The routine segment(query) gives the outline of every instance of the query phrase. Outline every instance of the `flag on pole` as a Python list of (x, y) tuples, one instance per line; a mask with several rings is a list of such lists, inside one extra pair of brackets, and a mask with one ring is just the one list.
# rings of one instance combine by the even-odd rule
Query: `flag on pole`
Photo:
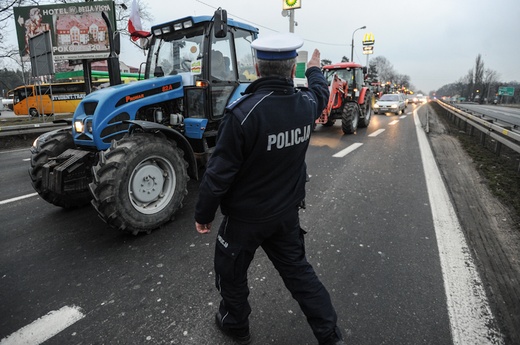
[(132, 5), (130, 16), (128, 22), (128, 30), (133, 41), (137, 41), (140, 38), (144, 38), (148, 37), (152, 34), (147, 31), (143, 31), (139, 11), (136, 1), (137, 0), (133, 0)]

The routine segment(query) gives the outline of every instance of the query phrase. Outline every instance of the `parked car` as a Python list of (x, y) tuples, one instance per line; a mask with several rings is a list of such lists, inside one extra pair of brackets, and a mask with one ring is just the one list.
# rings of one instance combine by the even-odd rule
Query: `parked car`
[(388, 112), (394, 113), (398, 115), (402, 114), (406, 108), (405, 98), (403, 94), (384, 94), (378, 99), (373, 108), (374, 110), (374, 114), (384, 114)]

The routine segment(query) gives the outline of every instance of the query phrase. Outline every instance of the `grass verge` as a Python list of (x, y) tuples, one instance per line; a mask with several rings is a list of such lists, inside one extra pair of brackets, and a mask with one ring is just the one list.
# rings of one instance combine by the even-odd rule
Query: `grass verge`
[[(480, 131), (474, 130), (472, 136), (469, 131), (465, 131), (463, 127), (452, 121), (443, 108), (435, 102), (431, 102), (430, 104), (445, 125), (449, 134), (456, 137), (470, 157), (472, 158), (478, 171), (488, 185), (493, 194), (499, 198), (505, 205), (509, 205), (515, 213), (515, 219), (514, 223), (520, 232), (520, 154), (502, 145), (499, 156), (494, 152), (497, 144), (491, 137), (487, 137), (482, 145)], [(471, 126), (467, 126), (468, 130)]]

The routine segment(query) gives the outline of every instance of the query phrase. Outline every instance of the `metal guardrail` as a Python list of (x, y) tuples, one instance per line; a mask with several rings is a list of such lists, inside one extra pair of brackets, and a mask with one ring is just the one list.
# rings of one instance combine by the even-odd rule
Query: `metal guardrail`
[[(517, 121), (516, 123), (510, 122), (502, 118), (497, 117), (489, 114), (490, 113), (483, 113), (476, 109), (471, 109), (467, 108), (465, 103), (457, 103), (455, 104), (449, 104), (456, 108), (470, 114), (481, 118), (487, 120), (485, 121), (491, 122), (499, 126), (506, 128), (511, 128), (511, 130), (519, 134), (520, 134), (520, 125)], [(515, 106), (510, 108), (516, 108)], [(469, 103), (472, 104), (474, 103)]]
[(508, 147), (518, 153), (520, 153), (520, 133), (513, 131), (511, 126), (506, 126), (498, 124), (491, 119), (487, 119), (479, 117), (450, 105), (442, 101), (438, 100), (438, 104), (446, 110), (480, 131), (484, 134), (489, 136), (498, 142)]
[(0, 126), (0, 137), (25, 134), (40, 133), (47, 132), (59, 128), (71, 125), (64, 123), (40, 123), (38, 124), (22, 125), (4, 126)]

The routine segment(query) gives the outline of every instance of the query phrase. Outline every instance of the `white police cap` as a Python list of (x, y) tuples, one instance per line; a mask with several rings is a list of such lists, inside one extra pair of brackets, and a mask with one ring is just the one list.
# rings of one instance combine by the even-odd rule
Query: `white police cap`
[(260, 37), (251, 43), (251, 47), (257, 51), (257, 58), (264, 60), (284, 60), (293, 58), (297, 56), (297, 49), (303, 46), (304, 42), (300, 37), (292, 33), (283, 33), (262, 37)]

